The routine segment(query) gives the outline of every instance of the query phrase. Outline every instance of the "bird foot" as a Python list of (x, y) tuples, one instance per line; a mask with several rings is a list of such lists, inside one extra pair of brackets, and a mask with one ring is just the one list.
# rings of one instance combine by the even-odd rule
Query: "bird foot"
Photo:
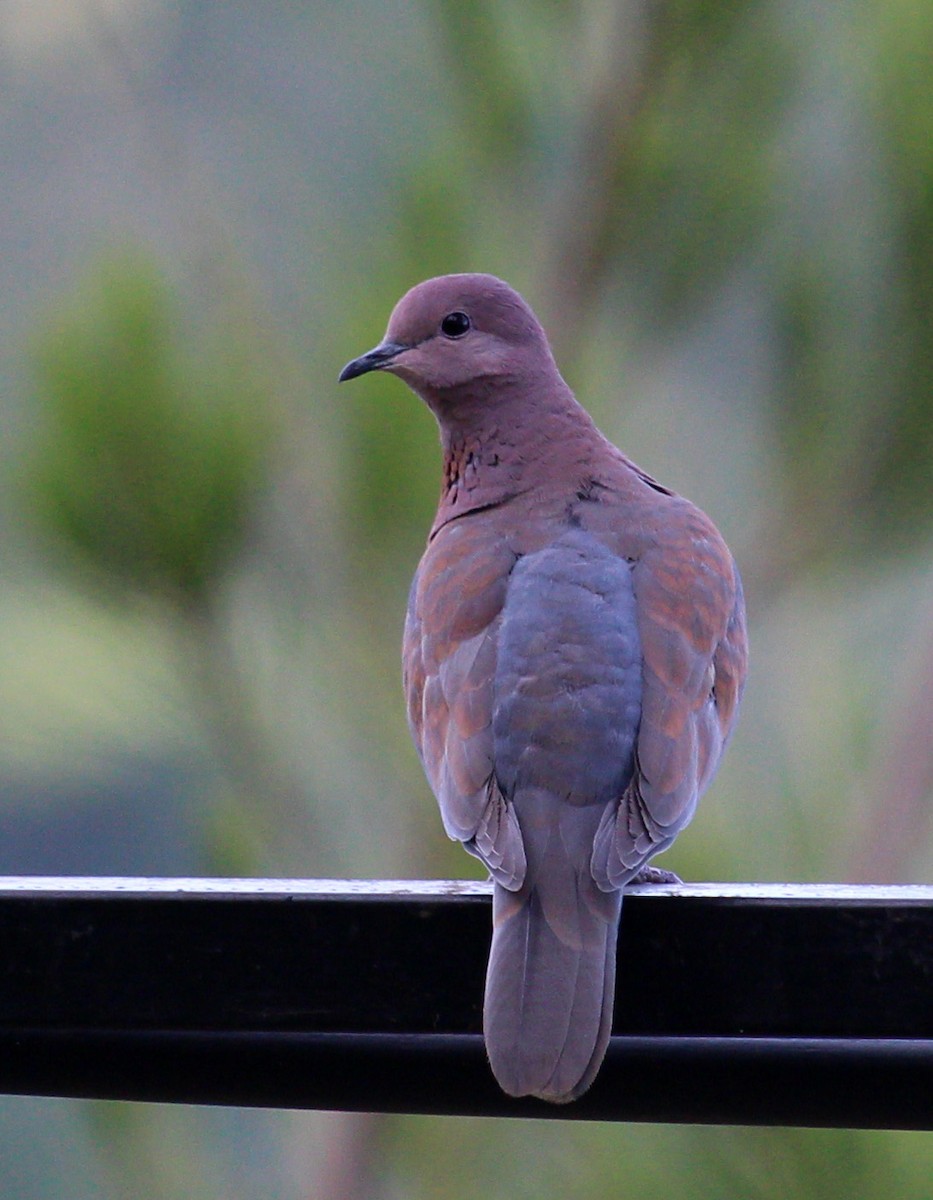
[(630, 881), (634, 884), (682, 884), (683, 880), (673, 872), (649, 864), (642, 867)]

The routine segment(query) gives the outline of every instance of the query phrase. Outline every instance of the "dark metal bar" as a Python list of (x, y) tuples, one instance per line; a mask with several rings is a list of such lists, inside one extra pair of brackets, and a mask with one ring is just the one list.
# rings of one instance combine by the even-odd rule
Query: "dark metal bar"
[(718, 885), (636, 888), (626, 898), (620, 935), (618, 995), (613, 1041), (596, 1085), (582, 1100), (563, 1108), (503, 1097), (488, 1072), (479, 1035), (483, 974), (489, 937), (489, 890), (485, 884), (307, 881), (0, 879), (0, 1091), (198, 1103), (601, 1119), (933, 1129), (933, 887), (896, 888)]
[(206, 1104), (513, 1117), (765, 1125), (922, 1129), (933, 1128), (933, 1045), (930, 1041), (827, 1039), (613, 1037), (602, 1072), (589, 1093), (569, 1107), (505, 1097), (490, 1078), (480, 1035), (241, 1033), (228, 1032), (24, 1030), (0, 1033), (3, 1089), (11, 1093)]

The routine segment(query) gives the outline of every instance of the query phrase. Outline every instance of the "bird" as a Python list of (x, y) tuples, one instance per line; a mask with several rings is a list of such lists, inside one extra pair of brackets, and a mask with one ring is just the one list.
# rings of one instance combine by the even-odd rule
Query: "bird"
[(632, 880), (665, 876), (648, 865), (691, 819), (732, 731), (745, 681), (748, 658), (745, 609), (739, 571), (721, 535), (706, 514), (633, 463), (600, 432), (560, 374), (544, 330), (525, 299), (492, 274), (463, 273), (430, 278), (409, 290), (393, 309), (383, 341), (342, 368), (340, 382), (380, 370), (399, 377), (426, 403), (438, 422), (444, 465), (438, 507), (412, 583), (404, 626), (403, 675), (410, 729), (448, 835), (485, 864), (493, 883), (493, 925), (483, 1004), (483, 1033), (491, 1071), (504, 1093), (563, 1104), (581, 1097), (597, 1075), (611, 1034), (622, 893)]

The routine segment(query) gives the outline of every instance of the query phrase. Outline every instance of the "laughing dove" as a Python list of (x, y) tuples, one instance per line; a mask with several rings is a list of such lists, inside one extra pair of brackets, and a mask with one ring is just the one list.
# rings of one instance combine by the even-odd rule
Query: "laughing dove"
[(378, 369), (397, 375), (423, 399), (439, 422), (444, 461), (440, 503), (412, 586), (405, 627), (403, 661), (410, 727), (449, 836), (485, 862), (494, 882), (493, 930), (484, 1001), (484, 1036), (492, 1070), (505, 1093), (566, 1103), (584, 1093), (597, 1074), (611, 1032), (621, 891), (687, 824), (713, 775), (734, 721), (747, 667), (744, 607), (739, 574), (722, 538), (706, 515), (642, 471), (602, 436), (559, 374), (544, 332), (526, 302), (503, 282), (489, 275), (465, 274), (430, 279), (407, 292), (393, 311), (384, 341), (343, 368), (341, 381)]

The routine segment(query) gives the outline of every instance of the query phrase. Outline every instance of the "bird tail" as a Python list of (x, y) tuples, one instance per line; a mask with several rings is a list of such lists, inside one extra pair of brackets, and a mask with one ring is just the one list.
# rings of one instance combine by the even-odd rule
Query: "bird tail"
[(614, 994), (616, 944), (622, 892), (600, 893), (588, 878), (583, 887), (568, 865), (562, 878), (511, 892), (495, 884), (493, 910), (494, 928), (486, 982), (484, 1013), (484, 1037), (492, 1070), (503, 1091), (512, 1096), (534, 1095), (557, 1104), (576, 1099), (590, 1086), (603, 1059), (611, 1031)]

